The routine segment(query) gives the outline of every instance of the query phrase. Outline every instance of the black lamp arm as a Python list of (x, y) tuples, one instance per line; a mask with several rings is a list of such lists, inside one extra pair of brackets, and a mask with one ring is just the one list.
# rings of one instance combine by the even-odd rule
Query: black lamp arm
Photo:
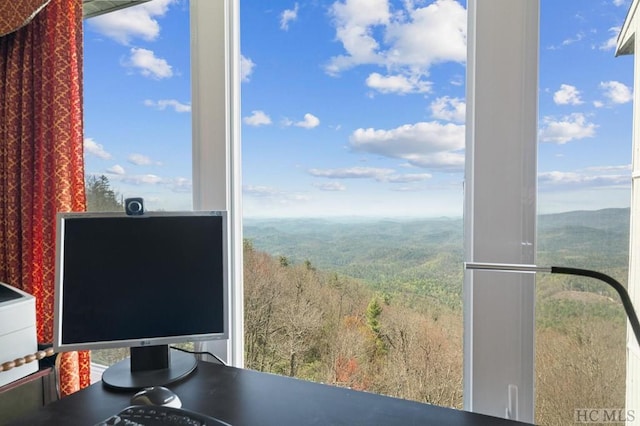
[(583, 276), (598, 279), (608, 284), (616, 290), (620, 297), (626, 314), (635, 336), (638, 345), (640, 345), (640, 323), (637, 316), (630, 298), (626, 290), (621, 283), (606, 274), (591, 270), (575, 268), (554, 266), (548, 267), (533, 265), (521, 264), (486, 263), (482, 262), (464, 262), (465, 269), (478, 270), (484, 270), (510, 272), (533, 273), (541, 272), (554, 273)]
[(640, 323), (637, 316), (630, 298), (626, 290), (621, 283), (606, 274), (595, 271), (575, 268), (551, 266), (551, 273), (558, 273), (563, 274), (583, 276), (598, 279), (605, 282), (615, 289), (619, 295), (637, 341), (640, 346)]

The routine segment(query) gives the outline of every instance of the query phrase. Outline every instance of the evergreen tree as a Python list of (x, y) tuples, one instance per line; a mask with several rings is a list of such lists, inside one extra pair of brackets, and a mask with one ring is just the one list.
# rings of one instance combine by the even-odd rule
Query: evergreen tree
[(312, 265), (311, 261), (307, 259), (306, 261), (305, 259), (304, 265), (306, 269), (306, 270), (311, 271), (316, 271), (316, 268)]
[(367, 323), (373, 333), (374, 345), (374, 350), (372, 354), (372, 359), (384, 354), (387, 352), (387, 347), (383, 339), (381, 331), (380, 317), (382, 313), (382, 307), (378, 301), (378, 297), (374, 296), (369, 303), (366, 310), (365, 315)]
[(124, 205), (122, 199), (110, 186), (109, 180), (106, 176), (102, 175), (100, 176), (90, 176), (86, 178), (85, 185), (85, 189), (87, 205), (87, 211), (101, 212), (118, 211), (124, 211)]
[(366, 317), (367, 323), (373, 332), (379, 337), (380, 331), (380, 325), (379, 318), (382, 312), (382, 308), (379, 303), (377, 297), (373, 297), (369, 303), (366, 312)]

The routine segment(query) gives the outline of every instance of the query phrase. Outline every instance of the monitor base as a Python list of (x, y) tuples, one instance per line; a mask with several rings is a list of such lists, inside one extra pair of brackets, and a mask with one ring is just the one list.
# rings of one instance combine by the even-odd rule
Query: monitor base
[(121, 390), (134, 390), (147, 387), (164, 385), (175, 382), (184, 378), (194, 371), (197, 365), (197, 360), (194, 355), (174, 350), (171, 352), (167, 368), (132, 371), (131, 366), (131, 359), (128, 358), (109, 367), (104, 372), (102, 378), (103, 384), (109, 388)]

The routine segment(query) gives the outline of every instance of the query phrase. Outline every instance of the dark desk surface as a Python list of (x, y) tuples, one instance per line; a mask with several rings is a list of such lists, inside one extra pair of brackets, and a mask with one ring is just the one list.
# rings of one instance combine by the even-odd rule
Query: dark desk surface
[[(489, 425), (502, 426), (523, 424), (502, 419), (461, 411), (304, 381), (275, 375), (200, 362), (194, 374), (180, 382), (169, 386), (181, 399), (184, 408), (216, 417), (235, 426), (248, 425), (268, 426), (273, 425), (369, 425), (436, 425), (440, 426)], [(116, 392), (105, 389), (100, 382), (83, 390), (53, 403), (15, 422), (10, 425), (92, 425), (118, 412), (129, 404), (129, 399), (134, 392)]]

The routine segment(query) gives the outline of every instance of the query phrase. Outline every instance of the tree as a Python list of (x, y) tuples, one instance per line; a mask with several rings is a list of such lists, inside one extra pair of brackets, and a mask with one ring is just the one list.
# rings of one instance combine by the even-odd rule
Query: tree
[(374, 296), (369, 303), (366, 312), (367, 323), (373, 332), (379, 337), (380, 331), (380, 327), (379, 318), (382, 312), (382, 308), (379, 303), (377, 297)]
[(272, 258), (265, 253), (255, 250), (248, 240), (245, 240), (244, 251), (244, 278), (245, 286), (244, 290), (245, 314), (245, 358), (247, 367), (261, 371), (271, 371), (275, 362), (276, 332), (282, 321), (278, 319), (279, 305), (283, 300), (279, 276), (281, 271), (276, 260)]
[(316, 271), (316, 268), (312, 265), (311, 261), (307, 259), (307, 260), (304, 261), (305, 268), (309, 271)]
[(370, 301), (365, 312), (366, 321), (372, 333), (374, 341), (374, 351), (372, 355), (373, 360), (377, 356), (385, 353), (387, 348), (385, 343), (382, 338), (381, 330), (380, 317), (382, 313), (382, 307), (378, 301), (378, 297), (374, 296)]
[(110, 186), (109, 180), (106, 176), (102, 175), (100, 176), (90, 176), (86, 178), (85, 185), (85, 189), (87, 205), (87, 211), (103, 212), (110, 211), (124, 211), (124, 205), (119, 196)]
[(318, 295), (320, 286), (316, 277), (306, 266), (300, 265), (283, 270), (282, 283), (285, 292), (284, 295), (288, 303), (283, 305), (280, 313), (281, 323), (281, 340), (280, 348), (283, 358), (288, 358), (288, 376), (298, 376), (299, 368), (309, 354), (313, 352), (318, 343), (323, 323), (323, 311), (317, 302), (322, 298)]

